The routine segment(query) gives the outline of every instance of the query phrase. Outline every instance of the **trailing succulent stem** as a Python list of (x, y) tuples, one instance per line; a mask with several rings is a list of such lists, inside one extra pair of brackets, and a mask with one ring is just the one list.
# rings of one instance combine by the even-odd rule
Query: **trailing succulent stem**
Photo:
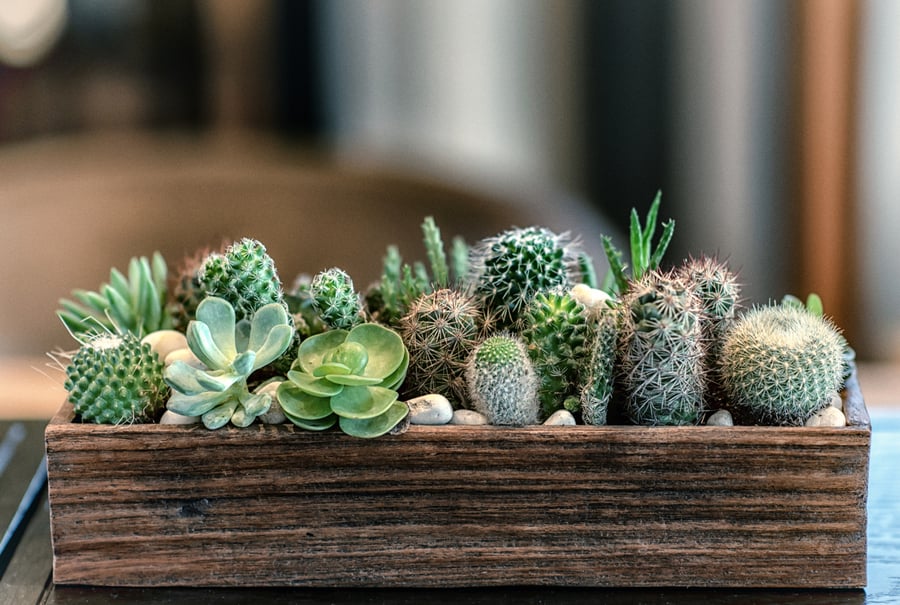
[(474, 409), (485, 415), (491, 424), (517, 426), (536, 424), (539, 416), (538, 381), (524, 345), (518, 337), (508, 334), (498, 334), (487, 339), (476, 348), (468, 361), (466, 375), (469, 392)]

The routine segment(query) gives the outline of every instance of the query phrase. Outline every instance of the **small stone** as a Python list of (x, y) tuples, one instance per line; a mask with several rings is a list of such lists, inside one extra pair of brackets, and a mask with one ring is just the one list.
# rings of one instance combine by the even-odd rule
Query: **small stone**
[(829, 405), (839, 410), (843, 411), (843, 400), (839, 393), (834, 393), (829, 401)]
[(549, 426), (573, 426), (577, 424), (572, 413), (564, 409), (560, 409), (549, 416), (543, 424)]
[(193, 367), (200, 369), (206, 369), (205, 365), (197, 358), (189, 348), (185, 347), (172, 351), (163, 359), (166, 366), (171, 365), (174, 361), (179, 360), (184, 362)]
[(147, 334), (140, 342), (150, 344), (151, 348), (158, 356), (161, 360), (165, 360), (168, 355), (173, 351), (189, 347), (188, 346), (185, 335), (179, 331), (173, 330), (159, 330)]
[(486, 416), (473, 410), (459, 409), (454, 411), (450, 423), (456, 425), (488, 425), (488, 420)]
[(846, 419), (842, 411), (832, 406), (828, 406), (814, 414), (806, 421), (805, 425), (809, 427), (839, 427), (846, 426)]
[(732, 414), (727, 410), (722, 409), (715, 412), (709, 416), (706, 422), (707, 426), (734, 426)]
[(270, 395), (272, 401), (268, 411), (258, 416), (259, 421), (264, 424), (281, 424), (285, 423), (287, 419), (277, 398), (277, 389), (283, 380), (273, 380), (256, 389), (255, 393), (264, 393)]
[(171, 411), (166, 411), (159, 420), (159, 425), (186, 425), (195, 424), (200, 421), (200, 416), (187, 416), (175, 413)]
[(428, 394), (409, 400), (407, 403), (410, 409), (410, 423), (417, 425), (443, 425), (449, 423), (453, 416), (453, 408), (447, 398), (439, 394)]
[(581, 283), (574, 286), (570, 291), (572, 297), (589, 309), (600, 309), (605, 307), (607, 301), (611, 300), (610, 295), (603, 290), (592, 288), (585, 284)]

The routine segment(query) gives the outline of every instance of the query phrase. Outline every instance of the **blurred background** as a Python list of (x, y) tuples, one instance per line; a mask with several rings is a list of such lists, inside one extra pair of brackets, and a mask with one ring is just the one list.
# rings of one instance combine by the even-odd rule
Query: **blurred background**
[(677, 224), (668, 262), (704, 252), (725, 257), (740, 274), (748, 305), (816, 291), (863, 359), (900, 360), (900, 288), (894, 263), (900, 253), (900, 54), (900, 3), (889, 0), (572, 0), (0, 0), (0, 241), (3, 245), (0, 355), (34, 355), (69, 344), (53, 315), (58, 299), (76, 287), (95, 289), (131, 257), (161, 249), (171, 262), (218, 238), (260, 234), (283, 271), (282, 279), (345, 262), (360, 287), (377, 276), (385, 243), (397, 239), (408, 258), (423, 258), (418, 227), (424, 215), (435, 213), (447, 237), (458, 232), (470, 239), (534, 221), (578, 233), (604, 273), (599, 232), (613, 233), (621, 244), (632, 206), (644, 214), (658, 189), (663, 191), (662, 215)]

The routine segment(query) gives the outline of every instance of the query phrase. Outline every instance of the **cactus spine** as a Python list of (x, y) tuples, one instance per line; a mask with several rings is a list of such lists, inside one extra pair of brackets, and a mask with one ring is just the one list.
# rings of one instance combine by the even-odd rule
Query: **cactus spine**
[(332, 329), (350, 330), (364, 321), (362, 302), (349, 275), (339, 268), (331, 268), (317, 274), (313, 279), (310, 285), (310, 290), (313, 306), (327, 326)]
[(537, 423), (540, 406), (538, 398), (538, 382), (524, 344), (516, 337), (505, 333), (490, 337), (477, 347), (471, 356), (467, 365), (466, 378), (472, 403), (475, 410), (485, 415), (491, 424), (517, 426)]
[(584, 383), (580, 393), (580, 402), (583, 421), (587, 424), (602, 425), (607, 423), (609, 405), (612, 399), (615, 379), (616, 342), (618, 333), (617, 320), (619, 314), (617, 308), (608, 308), (598, 311), (592, 311), (590, 324), (589, 359), (584, 372)]
[(844, 340), (830, 321), (800, 308), (789, 306), (768, 306), (754, 308), (740, 317), (729, 332), (724, 343), (720, 369), (723, 383), (730, 400), (738, 407), (750, 413), (756, 421), (765, 424), (800, 425), (816, 411), (827, 406), (832, 393), (840, 388), (843, 379), (844, 361)]

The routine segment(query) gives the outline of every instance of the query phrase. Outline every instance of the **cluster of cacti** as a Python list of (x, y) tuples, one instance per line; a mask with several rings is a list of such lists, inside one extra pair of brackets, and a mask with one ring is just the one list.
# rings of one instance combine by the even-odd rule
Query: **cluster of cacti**
[[(659, 269), (675, 225), (668, 220), (655, 241), (660, 198), (657, 194), (644, 221), (632, 210), (629, 265), (607, 235), (600, 238), (610, 266), (604, 286), (598, 289), (592, 261), (570, 238), (541, 227), (512, 228), (469, 245), (457, 236), (448, 250), (432, 217), (421, 224), (426, 262), (404, 263), (396, 246), (388, 246), (382, 277), (361, 296), (348, 273), (338, 266), (298, 279), (286, 294), (273, 261), (260, 241), (245, 238), (215, 252), (203, 252), (183, 265), (170, 292), (166, 288), (167, 268), (161, 256), (132, 259), (127, 277), (114, 269), (98, 293), (74, 291), (74, 301), (62, 301), (61, 319), (84, 346), (71, 358), (66, 385), (81, 420), (114, 423), (155, 420), (165, 405), (171, 413), (201, 418), (206, 427), (287, 421), (313, 431), (337, 426), (350, 435), (369, 437), (404, 430), (410, 407), (403, 401), (422, 395), (443, 394), (454, 407), (480, 410), (492, 424), (531, 425), (552, 416), (597, 425), (623, 421), (651, 425), (698, 424), (710, 410), (726, 407), (742, 421), (798, 425), (828, 401), (846, 377), (853, 349), (824, 317), (820, 299), (786, 297), (781, 305), (754, 309), (739, 316), (739, 285), (727, 265), (711, 257), (691, 258), (672, 270)], [(186, 333), (178, 350), (162, 360), (135, 344), (144, 334), (171, 326)]]

